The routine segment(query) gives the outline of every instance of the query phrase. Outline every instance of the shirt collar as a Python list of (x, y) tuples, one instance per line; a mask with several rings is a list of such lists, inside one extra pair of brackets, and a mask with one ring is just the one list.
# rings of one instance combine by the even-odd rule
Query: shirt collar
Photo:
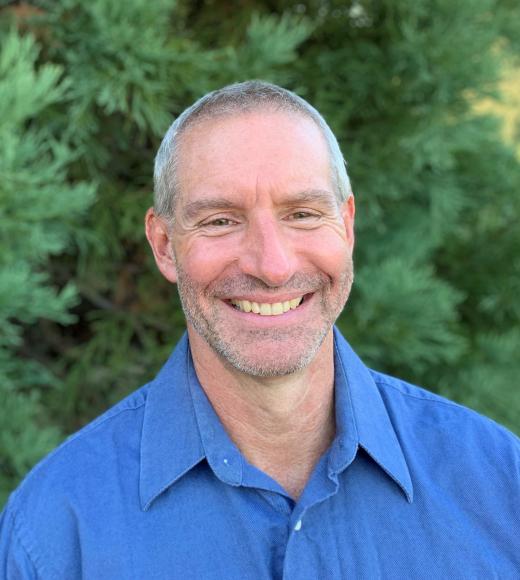
[(402, 490), (409, 502), (413, 502), (413, 487), (408, 467), (402, 449), (378, 388), (371, 373), (355, 353), (338, 330), (334, 327), (336, 419), (338, 432), (330, 454), (329, 468), (333, 471), (339, 472), (346, 468), (353, 458), (358, 448), (362, 448), (377, 464)]
[(206, 459), (217, 477), (227, 484), (240, 485), (242, 481), (242, 456), (227, 434), (221, 422), (201, 387), (195, 372), (186, 332), (167, 362), (150, 385), (146, 400), (141, 440), (140, 486), (140, 498), (142, 510), (147, 510), (155, 499), (198, 463)]
[(143, 511), (148, 509), (155, 498), (168, 488), (179, 478), (202, 460), (205, 456), (198, 429), (188, 382), (188, 371), (190, 364), (188, 339), (185, 333), (165, 365), (151, 384), (147, 394), (141, 440), (140, 489), (140, 500)]
[[(232, 485), (240, 485), (242, 478), (242, 456), (229, 438), (199, 383), (192, 362), (186, 333), (151, 385), (147, 395), (141, 441), (140, 496), (142, 509), (147, 510), (155, 498), (206, 457), (217, 477)], [(330, 452), (329, 469), (337, 473), (345, 469), (353, 459), (359, 447), (363, 448), (387, 475), (399, 485), (411, 503), (413, 490), (409, 472), (402, 450), (377, 387), (370, 373), (339, 332), (334, 328), (335, 363), (336, 420), (338, 432)]]

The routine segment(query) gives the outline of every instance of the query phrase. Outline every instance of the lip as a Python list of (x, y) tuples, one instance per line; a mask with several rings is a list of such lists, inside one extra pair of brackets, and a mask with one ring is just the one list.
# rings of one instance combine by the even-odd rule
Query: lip
[[(298, 321), (303, 316), (314, 301), (315, 293), (303, 294), (304, 300), (295, 310), (290, 310), (282, 314), (273, 316), (264, 316), (257, 314), (251, 312), (247, 313), (234, 308), (228, 300), (223, 300), (223, 302), (228, 308), (231, 314), (237, 317), (237, 319), (250, 325), (262, 328), (269, 327), (276, 325), (280, 325), (291, 324)], [(303, 296), (299, 294), (292, 298)], [(281, 302), (285, 300), (278, 300)]]

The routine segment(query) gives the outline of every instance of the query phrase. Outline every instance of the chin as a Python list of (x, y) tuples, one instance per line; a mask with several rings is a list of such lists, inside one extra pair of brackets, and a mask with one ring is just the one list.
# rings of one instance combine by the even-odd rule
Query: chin
[(304, 358), (297, 360), (286, 361), (274, 360), (268, 361), (264, 358), (260, 361), (246, 359), (243, 357), (236, 357), (226, 356), (225, 361), (240, 372), (251, 376), (260, 377), (277, 377), (284, 376), (296, 373), (304, 369), (310, 362), (313, 358), (309, 357), (310, 361)]
[(301, 371), (312, 362), (320, 348), (327, 332), (315, 337), (313, 341), (304, 345), (298, 344), (294, 340), (287, 346), (279, 343), (269, 344), (262, 344), (262, 340), (252, 344), (253, 354), (249, 349), (237, 348), (232, 344), (221, 341), (208, 341), (211, 348), (216, 352), (226, 365), (229, 365), (240, 372), (251, 376), (262, 377), (273, 377), (290, 375)]

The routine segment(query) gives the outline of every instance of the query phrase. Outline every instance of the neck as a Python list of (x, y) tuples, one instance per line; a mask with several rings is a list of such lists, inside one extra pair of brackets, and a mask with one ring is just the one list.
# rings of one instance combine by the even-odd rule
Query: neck
[(268, 474), (281, 484), (294, 499), (298, 498), (318, 460), (330, 444), (335, 434), (333, 341), (332, 332), (328, 335), (313, 361), (302, 371), (290, 375), (277, 377), (257, 377), (246, 375), (224, 363), (193, 329), (189, 329), (190, 342), (196, 373), (204, 390), (230, 437), (250, 463)]

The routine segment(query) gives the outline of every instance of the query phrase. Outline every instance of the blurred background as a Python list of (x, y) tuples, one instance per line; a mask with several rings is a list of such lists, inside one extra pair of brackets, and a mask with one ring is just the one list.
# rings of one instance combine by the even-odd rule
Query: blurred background
[(157, 272), (143, 234), (143, 214), (152, 202), (152, 164), (160, 139), (175, 116), (205, 92), (231, 82), (254, 78), (269, 80), (296, 91), (321, 110), (339, 139), (348, 164), (357, 203), (356, 283), (339, 326), (368, 365), (462, 402), (520, 434), (520, 8), (517, 0), (320, 0), (301, 2), (286, 0), (124, 0), (57, 0), (0, 2), (0, 506), (19, 480), (42, 455), (109, 406), (154, 376), (183, 332), (184, 323), (176, 292)]

